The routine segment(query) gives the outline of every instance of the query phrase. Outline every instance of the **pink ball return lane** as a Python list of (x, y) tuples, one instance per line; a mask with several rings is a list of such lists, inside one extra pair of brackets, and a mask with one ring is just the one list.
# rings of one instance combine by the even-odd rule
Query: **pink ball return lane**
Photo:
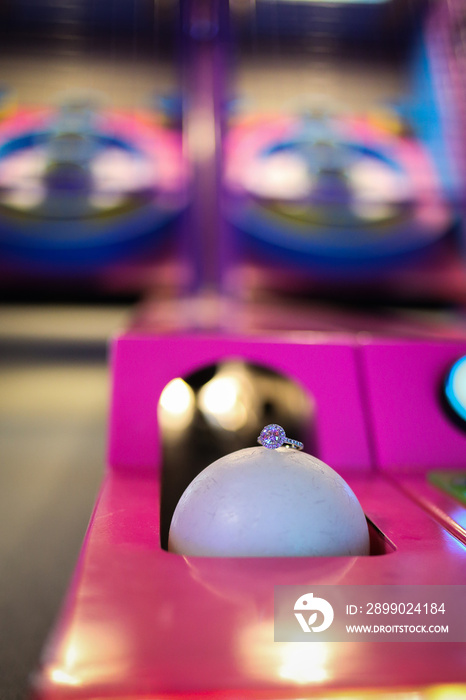
[[(420, 692), (416, 697), (428, 697), (432, 686), (465, 682), (464, 645), (453, 643), (371, 643), (287, 644), (274, 642), (273, 605), (274, 585), (465, 584), (466, 575), (466, 534), (454, 517), (455, 502), (442, 494), (446, 512), (420, 492), (429, 468), (454, 470), (466, 467), (466, 437), (442, 413), (436, 389), (449, 365), (466, 352), (466, 342), (394, 340), (355, 335), (311, 333), (243, 337), (176, 334), (158, 336), (133, 331), (115, 339), (112, 356), (113, 385), (108, 468), (65, 605), (47, 647), (34, 683), (36, 700), (186, 698), (254, 698), (351, 697), (388, 697), (409, 688)], [(214, 558), (180, 556), (161, 549), (159, 520), (161, 456), (157, 406), (162, 390), (170, 380), (231, 356), (262, 364), (292, 378), (315, 398), (318, 456), (343, 476), (358, 498), (370, 523), (372, 555), (355, 557)]]

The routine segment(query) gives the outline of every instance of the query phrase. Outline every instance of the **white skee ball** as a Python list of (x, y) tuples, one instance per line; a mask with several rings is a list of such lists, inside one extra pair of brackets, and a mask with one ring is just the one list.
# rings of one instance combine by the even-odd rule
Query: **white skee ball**
[(262, 447), (254, 447), (237, 451), (212, 463), (195, 478), (184, 492), (175, 510), (170, 527), (168, 549), (175, 553), (194, 556), (246, 556), (269, 557), (292, 556), (352, 556), (369, 554), (369, 532), (364, 513), (353, 491), (339, 474), (320, 460), (306, 453), (283, 447), (273, 450)]

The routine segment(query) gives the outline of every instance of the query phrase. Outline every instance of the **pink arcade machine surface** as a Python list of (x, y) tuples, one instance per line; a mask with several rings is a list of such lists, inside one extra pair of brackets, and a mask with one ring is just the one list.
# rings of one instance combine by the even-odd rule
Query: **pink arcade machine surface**
[[(101, 699), (220, 698), (445, 698), (466, 697), (465, 645), (461, 643), (394, 643), (346, 642), (299, 644), (274, 642), (274, 586), (443, 585), (466, 585), (466, 545), (465, 508), (460, 499), (426, 482), (431, 470), (461, 477), (466, 469), (466, 433), (450, 420), (439, 399), (445, 376), (466, 354), (466, 341), (456, 340), (394, 338), (358, 333), (320, 333), (316, 332), (222, 335), (178, 332), (160, 336), (136, 329), (116, 338), (112, 348), (113, 385), (107, 470), (68, 595), (33, 682), (35, 700)], [(171, 553), (160, 546), (160, 516), (162, 457), (157, 403), (167, 382), (227, 358), (238, 358), (270, 368), (296, 382), (315, 401), (315, 440), (317, 456), (341, 474), (356, 494), (369, 521), (371, 555), (346, 557), (189, 557)]]

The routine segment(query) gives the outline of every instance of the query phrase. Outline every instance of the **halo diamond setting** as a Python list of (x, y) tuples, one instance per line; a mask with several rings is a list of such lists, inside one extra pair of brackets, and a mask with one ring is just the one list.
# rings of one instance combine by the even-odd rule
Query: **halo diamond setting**
[(277, 424), (269, 424), (263, 428), (257, 440), (259, 444), (268, 449), (277, 449), (282, 446), (298, 450), (303, 450), (303, 443), (299, 441), (288, 438), (283, 428)]

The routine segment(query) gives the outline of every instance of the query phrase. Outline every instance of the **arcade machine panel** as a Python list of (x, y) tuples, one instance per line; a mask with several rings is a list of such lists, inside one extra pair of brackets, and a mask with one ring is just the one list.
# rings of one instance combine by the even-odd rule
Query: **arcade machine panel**
[(171, 294), (190, 285), (192, 255), (184, 231), (188, 204), (189, 172), (183, 151), (180, 88), (177, 70), (178, 9), (176, 3), (114, 3), (111, 23), (96, 3), (49, 3), (45, 6), (21, 0), (12, 7), (4, 28), (0, 62), (4, 84), (14, 97), (15, 109), (9, 109), (0, 123), (0, 258), (3, 291), (54, 289), (58, 295), (70, 290), (109, 293), (140, 293), (148, 287)]
[(375, 461), (378, 469), (390, 475), (405, 492), (430, 511), (443, 526), (466, 542), (466, 521), (464, 503), (465, 466), (464, 462), (465, 418), (465, 368), (464, 344), (455, 342), (434, 342), (429, 344), (407, 341), (386, 346), (376, 343), (367, 343), (363, 353), (373, 431)]
[[(166, 333), (140, 322), (112, 342), (112, 390), (107, 469), (67, 598), (32, 683), (35, 700), (185, 698), (189, 697), (246, 698), (406, 698), (410, 694), (423, 700), (464, 693), (464, 644), (378, 643), (287, 644), (274, 641), (274, 585), (448, 586), (464, 582), (466, 536), (447, 495), (438, 489), (438, 502), (421, 497), (411, 484), (424, 486), (432, 471), (447, 473), (465, 469), (466, 437), (445, 413), (440, 393), (449, 369), (466, 353), (464, 336), (410, 338), (332, 329), (340, 321), (330, 319), (324, 330), (298, 331), (292, 317), (285, 332), (252, 322), (246, 331), (225, 313), (222, 332), (213, 313), (210, 333), (203, 329), (200, 308), (206, 299), (194, 298), (183, 307), (173, 303), (166, 315), (173, 332)], [(357, 497), (366, 516), (370, 538), (370, 554), (357, 556), (279, 557), (184, 556), (167, 550), (168, 521), (178, 496), (176, 478), (167, 478), (167, 469), (188, 479), (223, 452), (254, 445), (257, 436), (252, 416), (283, 422), (288, 431), (344, 478)], [(388, 155), (375, 154), (370, 142), (374, 128), (398, 143), (400, 117), (387, 129), (387, 116), (357, 119), (352, 109), (334, 121), (347, 130), (355, 120), (369, 142), (362, 155), (380, 170), (395, 194), (406, 176)], [(210, 403), (205, 398), (212, 379), (221, 383), (222, 410), (217, 410), (217, 423), (225, 422), (225, 386), (235, 382), (246, 417), (245, 428), (230, 422), (218, 444), (205, 430)], [(305, 141), (302, 128), (326, 128), (312, 116), (279, 115), (281, 120), (299, 119), (300, 125), (273, 154), (293, 160)], [(360, 30), (363, 16), (371, 20), (357, 40), (368, 39), (374, 22), (393, 9), (405, 16), (400, 3), (362, 3), (354, 18)], [(266, 382), (277, 376), (278, 402), (266, 397), (261, 406), (247, 407), (252, 369)], [(427, 179), (437, 216), (443, 220), (451, 205)], [(224, 251), (224, 279), (237, 272), (234, 246)], [(306, 158), (313, 158), (323, 141), (325, 160), (333, 152), (325, 138), (306, 144)], [(341, 149), (351, 164), (362, 157), (351, 136)], [(338, 22), (342, 42), (355, 35), (352, 25)], [(412, 202), (395, 201), (398, 218), (412, 210)], [(285, 394), (299, 410), (299, 416), (284, 411)], [(323, 169), (333, 185), (339, 174), (333, 167)], [(356, 3), (333, 5), (347, 15)], [(405, 63), (397, 64), (393, 93), (399, 95), (398, 68)], [(407, 147), (419, 153), (410, 131)], [(387, 92), (378, 77), (372, 89)], [(225, 246), (238, 243), (225, 236)], [(228, 404), (236, 410), (236, 398)]]
[(240, 296), (255, 291), (356, 296), (417, 302), (425, 300), (458, 301), (464, 300), (465, 278), (458, 216), (461, 206), (461, 167), (452, 154), (458, 151), (459, 127), (441, 27), (446, 10), (422, 3), (372, 2), (322, 3), (261, 2), (248, 6), (232, 2), (232, 33), (231, 105), (225, 121), (224, 177), (225, 287)]
[[(160, 337), (141, 327), (115, 339), (112, 352), (113, 391), (107, 472), (63, 611), (45, 653), (33, 686), (38, 700), (75, 698), (218, 697), (238, 698), (329, 697), (406, 697), (407, 689), (423, 699), (454, 691), (452, 684), (464, 683), (464, 644), (424, 644), (333, 643), (318, 649), (311, 645), (275, 643), (273, 633), (273, 593), (275, 585), (450, 585), (464, 581), (466, 538), (460, 526), (446, 523), (410, 493), (402, 480), (406, 474), (420, 480), (433, 465), (438, 469), (464, 468), (466, 434), (456, 434), (444, 416), (438, 394), (438, 383), (446, 367), (466, 352), (465, 342), (403, 341), (338, 333), (218, 335), (179, 333)], [(195, 383), (191, 378), (207, 371), (205, 382), (211, 381), (208, 367), (231, 365), (232, 359), (276, 373), (297, 385), (312, 407), (300, 438), (342, 475), (356, 495), (368, 519), (371, 542), (370, 555), (346, 557), (191, 557), (167, 552), (161, 541), (161, 488), (167, 420), (191, 421)], [(170, 466), (183, 470), (196, 455), (184, 449)], [(171, 399), (164, 393), (171, 385)]]

